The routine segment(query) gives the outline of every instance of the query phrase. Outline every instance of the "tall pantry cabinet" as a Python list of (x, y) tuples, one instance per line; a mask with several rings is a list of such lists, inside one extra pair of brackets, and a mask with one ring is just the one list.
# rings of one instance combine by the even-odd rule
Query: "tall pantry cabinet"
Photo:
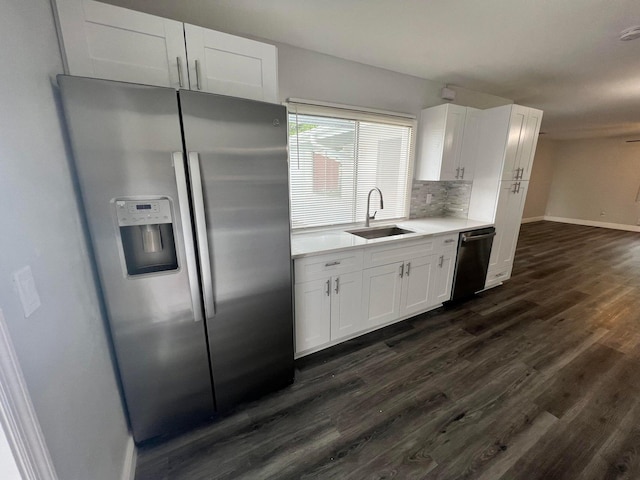
[(483, 111), (479, 139), (476, 165), (469, 209), (469, 218), (493, 222), (496, 230), (485, 287), (489, 288), (497, 285), (510, 277), (519, 230), (542, 118), (542, 111), (518, 105), (508, 105)]

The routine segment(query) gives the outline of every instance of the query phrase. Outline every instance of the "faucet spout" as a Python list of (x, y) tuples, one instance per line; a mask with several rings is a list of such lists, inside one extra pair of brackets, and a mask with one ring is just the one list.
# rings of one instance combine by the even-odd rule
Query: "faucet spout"
[(365, 227), (370, 227), (370, 220), (374, 220), (377, 212), (376, 210), (373, 215), (370, 215), (370, 208), (371, 194), (375, 191), (379, 192), (380, 202), (380, 210), (384, 209), (383, 195), (381, 191), (378, 187), (374, 187), (369, 191), (367, 201), (367, 207), (365, 223)]

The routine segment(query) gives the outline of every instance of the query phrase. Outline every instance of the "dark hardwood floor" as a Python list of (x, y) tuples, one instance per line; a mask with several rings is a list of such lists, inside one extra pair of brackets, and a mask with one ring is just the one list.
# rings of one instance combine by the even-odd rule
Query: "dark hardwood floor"
[(549, 222), (522, 225), (513, 277), (509, 282), (464, 303), (439, 309), (298, 361), (295, 383), (289, 388), (241, 408), (228, 417), (178, 437), (141, 448), (136, 479), (432, 479), (640, 479), (640, 234)]

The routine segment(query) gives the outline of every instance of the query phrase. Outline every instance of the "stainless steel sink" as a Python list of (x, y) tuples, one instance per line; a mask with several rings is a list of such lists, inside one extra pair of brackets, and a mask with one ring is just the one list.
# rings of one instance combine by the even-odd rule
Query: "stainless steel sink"
[(385, 226), (383, 227), (378, 227), (346, 231), (349, 233), (367, 239), (372, 239), (392, 236), (406, 234), (415, 232), (408, 230), (395, 226)]

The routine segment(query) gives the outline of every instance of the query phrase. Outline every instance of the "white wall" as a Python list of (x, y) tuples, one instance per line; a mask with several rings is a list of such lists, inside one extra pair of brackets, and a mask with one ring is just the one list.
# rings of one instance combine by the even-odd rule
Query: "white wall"
[(602, 139), (570, 140), (555, 142), (553, 177), (546, 212), (548, 216), (635, 226), (640, 218), (640, 205), (635, 201), (640, 187), (640, 143), (627, 143), (621, 138), (604, 138)]
[[(69, 168), (69, 162), (60, 122), (60, 112), (51, 78), (62, 71), (51, 6), (48, 0), (7, 0), (0, 5), (0, 144), (0, 204), (2, 208), (2, 227), (0, 239), (0, 307), (4, 312), (36, 412), (60, 480), (116, 480), (120, 477), (129, 436), (108, 348)], [(26, 265), (31, 265), (42, 305), (31, 317), (25, 319), (12, 280), (12, 273)]]
[(555, 141), (540, 136), (537, 146), (525, 205), (523, 215), (523, 219), (535, 218), (545, 216), (552, 181), (555, 149)]
[[(440, 91), (444, 84), (358, 63), (284, 44), (274, 43), (278, 48), (278, 66), (280, 98), (284, 101), (288, 98), (299, 98), (408, 113), (417, 115), (423, 108), (446, 103), (440, 96)], [(450, 87), (457, 91), (456, 103), (479, 108), (488, 108), (513, 103), (511, 100), (458, 87)]]

